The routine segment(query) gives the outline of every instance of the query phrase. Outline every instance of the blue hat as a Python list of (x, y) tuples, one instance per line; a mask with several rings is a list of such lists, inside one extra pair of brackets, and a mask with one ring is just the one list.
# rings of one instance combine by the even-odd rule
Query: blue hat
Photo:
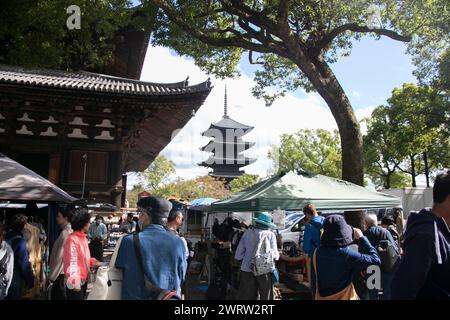
[(323, 233), (321, 239), (321, 244), (325, 246), (334, 247), (345, 247), (353, 243), (354, 239), (354, 231), (352, 227), (347, 224), (343, 216), (339, 215), (330, 215), (324, 220), (323, 229)]
[(276, 225), (272, 223), (272, 216), (267, 212), (260, 212), (257, 218), (253, 218), (253, 220), (257, 223), (271, 228), (275, 228), (276, 226)]

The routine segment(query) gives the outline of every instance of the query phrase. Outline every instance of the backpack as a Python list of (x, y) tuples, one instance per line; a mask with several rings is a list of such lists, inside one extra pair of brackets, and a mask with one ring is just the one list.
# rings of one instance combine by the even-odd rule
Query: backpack
[(138, 234), (134, 232), (133, 239), (134, 247), (139, 266), (143, 274), (144, 278), (144, 283), (145, 291), (148, 300), (181, 300), (181, 298), (177, 295), (175, 290), (163, 289), (155, 285), (149, 281), (147, 277), (143, 266), (143, 262), (140, 250), (140, 242)]
[(381, 261), (381, 270), (384, 272), (390, 273), (394, 272), (400, 261), (400, 254), (396, 250), (393, 244), (388, 240), (387, 235), (387, 230), (383, 228), (382, 239), (377, 247), (377, 251)]
[(7, 266), (9, 262), (10, 258), (11, 255), (6, 251), (3, 257), (0, 261), (0, 300), (1, 300), (5, 299), (8, 283), (8, 281), (6, 277), (7, 270)]
[(255, 230), (251, 230), (253, 235), (256, 243), (254, 253), (251, 262), (251, 269), (254, 275), (258, 276), (270, 273), (272, 272), (275, 266), (272, 252), (266, 252), (267, 248), (266, 247), (266, 240), (267, 236), (264, 234), (258, 242), (257, 239)]

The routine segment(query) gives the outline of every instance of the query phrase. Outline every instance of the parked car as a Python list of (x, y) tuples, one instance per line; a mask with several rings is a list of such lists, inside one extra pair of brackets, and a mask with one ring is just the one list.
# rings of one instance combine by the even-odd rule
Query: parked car
[(285, 224), (285, 228), (277, 231), (282, 237), (282, 246), (283, 252), (289, 252), (294, 244), (298, 250), (299, 249), (302, 250), (303, 244), (303, 236), (305, 228), (305, 221), (303, 213), (297, 213), (286, 217)]
[(299, 218), (303, 217), (304, 214), (300, 212), (286, 212), (285, 220), (285, 224), (284, 229), (286, 229), (293, 225)]

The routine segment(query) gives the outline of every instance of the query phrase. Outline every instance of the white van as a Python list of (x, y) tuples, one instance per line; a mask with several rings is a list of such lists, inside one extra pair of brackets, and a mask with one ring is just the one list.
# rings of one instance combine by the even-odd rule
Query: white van
[(303, 238), (305, 227), (305, 217), (303, 213), (297, 213), (286, 218), (285, 227), (284, 229), (279, 229), (274, 232), (278, 232), (282, 238), (282, 247), (284, 252), (289, 252), (293, 244), (299, 249), (302, 250), (303, 248)]

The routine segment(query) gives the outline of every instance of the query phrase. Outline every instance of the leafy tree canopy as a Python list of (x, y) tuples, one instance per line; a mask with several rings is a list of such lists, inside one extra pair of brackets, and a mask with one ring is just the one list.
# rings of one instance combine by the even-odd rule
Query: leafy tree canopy
[(154, 43), (175, 49), (179, 54), (192, 56), (201, 68), (220, 77), (234, 76), (238, 74), (239, 59), (244, 52), (248, 53), (250, 61), (261, 65), (261, 70), (255, 73), (256, 86), (253, 92), (258, 96), (264, 98), (270, 103), (275, 98), (264, 89), (272, 86), (279, 94), (302, 87), (311, 91), (314, 87), (306, 77), (302, 66), (292, 57), (305, 55), (324, 59), (328, 63), (333, 63), (342, 55), (350, 55), (353, 39), (359, 40), (365, 34), (378, 38), (384, 36), (409, 43), (409, 52), (417, 56), (417, 62), (424, 78), (432, 72), (426, 67), (435, 66), (439, 56), (448, 44), (448, 20), (449, 6), (447, 1), (398, 1), (392, 0), (376, 1), (372, 0), (340, 1), (283, 0), (261, 1), (248, 0), (244, 1), (232, 0), (189, 1), (149, 0), (165, 12), (160, 11), (157, 18), (157, 28), (153, 39)]
[(155, 192), (158, 188), (168, 183), (172, 175), (175, 174), (175, 164), (164, 156), (162, 155), (158, 155), (148, 168), (142, 172), (138, 172), (137, 175), (140, 181), (140, 185), (144, 187), (143, 188), (151, 193)]
[(295, 169), (301, 169), (337, 178), (341, 178), (341, 151), (338, 131), (330, 132), (323, 129), (309, 130), (311, 129), (304, 129), (295, 134), (283, 134), (281, 137), (281, 143), (280, 147), (272, 148), (268, 155), (274, 162), (277, 168), (277, 172), (284, 171), (289, 171)]
[(231, 190), (233, 193), (238, 192), (251, 186), (255, 184), (260, 181), (260, 177), (257, 175), (247, 174), (245, 174), (231, 181), (229, 185), (230, 185)]
[[(13, 1), (0, 1), (0, 56), (9, 64), (31, 67), (41, 67), (61, 69), (85, 69), (103, 65), (111, 59), (115, 45), (121, 41), (117, 36), (116, 32), (120, 29), (129, 25), (140, 28), (152, 29), (152, 16), (156, 13), (154, 7), (145, 3), (138, 9), (147, 14), (145, 18), (141, 15), (134, 15), (137, 9), (132, 9), (132, 0), (36, 0), (32, 1), (17, 0)], [(81, 19), (81, 29), (68, 30), (66, 23), (71, 14), (65, 11), (70, 5), (76, 5), (80, 7)]]
[(373, 112), (368, 122), (368, 131), (364, 139), (364, 148), (366, 172), (374, 181), (378, 181), (386, 188), (393, 187), (393, 180), (407, 182), (398, 171), (411, 175), (411, 185), (416, 186), (415, 177), (419, 174), (438, 169), (448, 167), (449, 163), (450, 110), (447, 97), (434, 88), (426, 85), (419, 86), (406, 82), (402, 87), (394, 89), (387, 106), (379, 106)]

